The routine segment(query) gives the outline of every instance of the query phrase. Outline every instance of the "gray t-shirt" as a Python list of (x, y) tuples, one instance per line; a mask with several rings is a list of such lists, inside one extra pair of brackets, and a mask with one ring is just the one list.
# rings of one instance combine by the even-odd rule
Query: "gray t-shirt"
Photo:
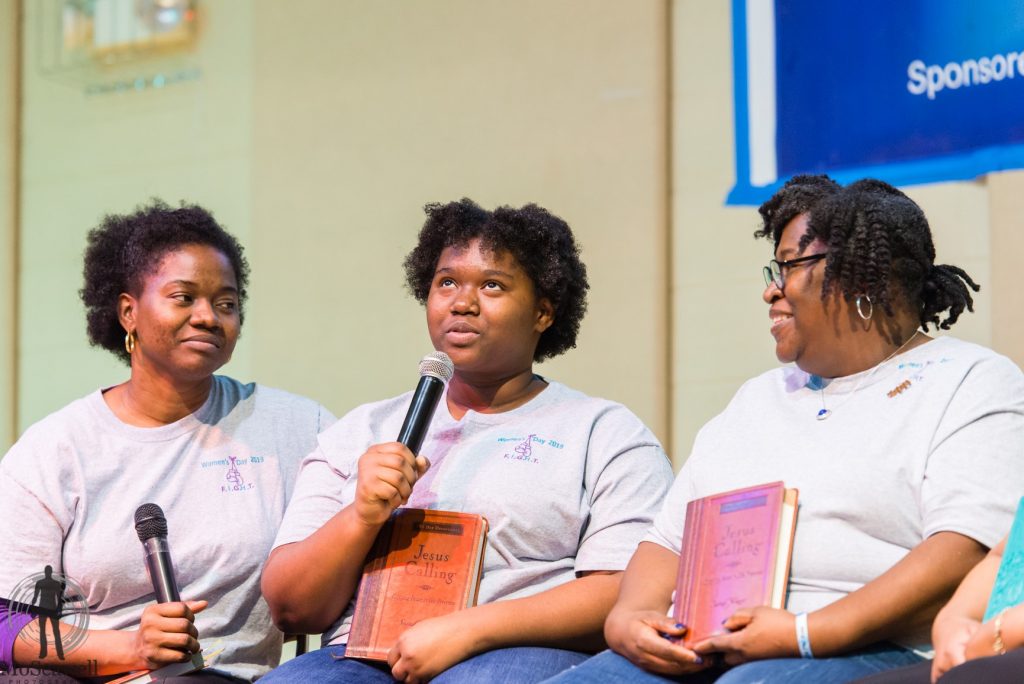
[[(634, 414), (618, 403), (589, 397), (554, 381), (533, 400), (513, 410), (490, 415), (470, 411), (459, 421), (452, 418), (442, 398), (420, 453), (430, 459), (431, 467), (416, 485), (408, 505), (412, 507), (472, 512), (484, 515), (490, 523), (479, 603), (532, 595), (570, 581), (583, 571), (623, 570), (667, 492), (673, 474), (659, 442)], [(395, 398), (360, 406), (319, 437), (320, 447), (303, 464), (295, 492), (275, 543), (275, 547), (305, 539), (354, 499), (358, 459), (370, 445), (395, 440), (409, 405), (411, 392)], [(323, 635), (324, 644), (346, 642), (353, 607), (351, 603), (343, 616)]]
[(213, 667), (250, 680), (279, 662), (282, 636), (273, 626), (259, 587), (261, 569), (292, 491), (301, 459), (315, 447), (317, 433), (335, 420), (327, 410), (311, 400), (266, 387), (216, 376), (209, 398), (197, 412), (165, 427), (147, 428), (128, 426), (112, 413), (99, 390), (72, 403), (29, 428), (0, 462), (0, 536), (5, 550), (0, 555), (0, 595), (7, 595), (20, 581), (50, 565), (82, 586), (89, 609), (90, 629), (135, 629), (154, 595), (133, 521), (137, 506), (151, 501), (164, 509), (177, 582), (183, 599), (207, 599), (211, 605), (195, 617), (203, 645), (219, 639), (223, 648)]
[[(1016, 503), (1024, 492), (1024, 375), (1011, 361), (985, 348), (944, 336), (902, 354), (875, 370), (834, 380), (820, 391), (811, 376), (793, 367), (776, 369), (744, 383), (724, 412), (703, 427), (647, 539), (679, 553), (687, 501), (731, 489), (779, 480), (799, 489), (799, 507), (787, 608), (795, 612), (816, 610), (841, 598), (881, 575), (924, 539), (940, 531), (958, 532), (991, 547), (1009, 531)], [(926, 646), (931, 639), (927, 625), (897, 640), (912, 647)], [(822, 406), (822, 394), (833, 415), (822, 421), (815, 419)]]

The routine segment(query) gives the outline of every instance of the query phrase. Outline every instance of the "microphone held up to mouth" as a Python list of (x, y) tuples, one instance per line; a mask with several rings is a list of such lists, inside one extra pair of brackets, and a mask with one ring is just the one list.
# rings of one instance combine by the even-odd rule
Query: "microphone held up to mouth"
[(424, 357), (419, 364), (420, 380), (414, 393), (406, 416), (400, 431), (397, 441), (405, 445), (414, 455), (418, 454), (426, 435), (427, 429), (441, 397), (445, 386), (454, 374), (454, 366), (448, 355), (442, 352), (432, 352)]

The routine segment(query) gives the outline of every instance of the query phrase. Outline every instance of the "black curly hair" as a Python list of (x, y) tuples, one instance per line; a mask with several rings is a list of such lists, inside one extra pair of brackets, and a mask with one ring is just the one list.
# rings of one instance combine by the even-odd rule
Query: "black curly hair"
[(781, 189), (758, 208), (762, 219), (762, 227), (753, 233), (756, 238), (767, 238), (772, 240), (777, 248), (784, 229), (796, 216), (810, 212), (813, 206), (823, 199), (839, 191), (842, 187), (826, 175), (797, 175), (787, 181)]
[[(901, 191), (878, 179), (862, 179), (842, 188), (826, 176), (796, 176), (760, 208), (764, 227), (754, 235), (774, 239), (777, 246), (785, 225), (801, 212), (809, 214), (808, 229), (798, 244), (801, 252), (816, 238), (826, 244), (828, 253), (822, 287), (822, 299), (837, 291), (847, 301), (866, 294), (890, 316), (895, 315), (893, 304), (904, 304), (917, 313), (920, 325), (927, 331), (929, 323), (948, 330), (965, 310), (974, 311), (971, 290), (977, 292), (980, 288), (963, 269), (955, 266), (934, 264), (935, 252), (929, 224), (921, 208)], [(939, 314), (948, 311), (943, 320)]]
[(249, 266), (239, 242), (218, 224), (208, 211), (196, 205), (181, 204), (179, 208), (173, 208), (156, 198), (150, 204), (137, 207), (134, 213), (125, 215), (108, 215), (88, 234), (83, 273), (84, 284), (79, 293), (86, 308), (87, 332), (91, 344), (110, 351), (130, 365), (130, 356), (124, 348), (125, 332), (118, 317), (118, 301), (120, 294), (127, 293), (138, 296), (141, 292), (143, 278), (155, 268), (167, 253), (185, 245), (203, 245), (212, 247), (225, 255), (231, 263), (236, 276), (240, 322), (246, 295)]
[(586, 271), (570, 228), (566, 222), (539, 206), (531, 204), (518, 208), (503, 206), (491, 211), (485, 210), (471, 200), (465, 198), (457, 202), (427, 204), (425, 208), (427, 219), (419, 234), (417, 245), (407, 256), (404, 262), (407, 286), (417, 300), (425, 305), (441, 252), (447, 247), (464, 246), (478, 237), (484, 248), (494, 252), (508, 252), (516, 259), (533, 282), (538, 297), (547, 299), (554, 309), (554, 322), (542, 334), (534, 354), (535, 361), (556, 356), (575, 346), (579, 328), (587, 307), (586, 297), (589, 287)]

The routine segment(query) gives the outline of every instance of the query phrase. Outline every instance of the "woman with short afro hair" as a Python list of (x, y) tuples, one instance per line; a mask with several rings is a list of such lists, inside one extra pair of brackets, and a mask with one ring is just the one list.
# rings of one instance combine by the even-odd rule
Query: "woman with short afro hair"
[[(536, 682), (582, 661), (603, 643), (602, 624), (615, 596), (625, 562), (644, 533), (672, 477), (669, 462), (653, 434), (624, 406), (588, 396), (534, 373), (533, 363), (573, 348), (586, 306), (587, 275), (567, 223), (537, 205), (488, 211), (467, 200), (426, 206), (427, 219), (405, 264), (408, 288), (425, 307), (428, 332), (435, 349), (450, 356), (455, 370), (418, 455), (394, 440), (409, 406), (411, 393), (356, 408), (321, 437), (319, 450), (304, 463), (292, 502), (264, 572), (263, 588), (279, 626), (290, 631), (323, 632), (326, 647), (290, 661), (268, 675), (267, 681), (370, 682)], [(477, 606), (409, 626), (391, 650), (386, 665), (343, 658), (353, 611), (351, 605), (366, 555), (385, 520), (400, 506), (461, 511), (484, 515), (490, 526)]]
[(531, 204), (519, 209), (499, 206), (490, 217), (470, 200), (464, 199), (458, 202), (428, 205), (425, 210), (428, 216), (417, 245), (404, 262), (408, 288), (421, 304), (426, 304), (438, 259), (445, 248), (467, 244), (476, 237), (486, 249), (506, 251), (512, 254), (534, 284), (538, 296), (551, 302), (554, 312), (554, 321), (541, 335), (534, 356), (536, 363), (557, 356), (576, 346), (576, 339), (587, 307), (586, 296), (589, 287), (586, 271), (568, 224), (536, 205)]
[(155, 200), (130, 215), (108, 215), (99, 228), (90, 232), (83, 271), (84, 284), (80, 296), (86, 308), (87, 333), (92, 344), (104, 348), (130, 365), (131, 356), (124, 342), (125, 330), (120, 319), (116, 302), (123, 292), (139, 292), (144, 278), (157, 266), (162, 256), (179, 246), (190, 244), (209, 246), (218, 251), (230, 262), (236, 281), (239, 324), (243, 322), (249, 272), (249, 267), (241, 246), (233, 236), (223, 230), (208, 211), (196, 205), (184, 205), (174, 210), (161, 200)]
[[(88, 631), (71, 643), (67, 632), (48, 650), (46, 634), (32, 631), (30, 615), (16, 611), (0, 625), (0, 668), (12, 670), (19, 681), (57, 682), (155, 668), (188, 660), (202, 645), (222, 648), (211, 667), (189, 676), (189, 681), (251, 681), (278, 663), (283, 637), (271, 624), (268, 608), (259, 591), (259, 573), (288, 500), (301, 458), (311, 451), (319, 431), (334, 421), (330, 413), (313, 401), (256, 384), (245, 384), (214, 373), (230, 359), (240, 332), (249, 270), (241, 245), (202, 208), (191, 204), (173, 208), (157, 200), (127, 215), (109, 215), (88, 235), (82, 291), (90, 341), (128, 363), (128, 380), (93, 392), (31, 426), (0, 462), (0, 536), (5, 548), (0, 570), (0, 597), (17, 602), (7, 591), (46, 568), (67, 585), (80, 587), (88, 612)], [(132, 529), (141, 504), (155, 504), (163, 509), (182, 602), (157, 603)]]

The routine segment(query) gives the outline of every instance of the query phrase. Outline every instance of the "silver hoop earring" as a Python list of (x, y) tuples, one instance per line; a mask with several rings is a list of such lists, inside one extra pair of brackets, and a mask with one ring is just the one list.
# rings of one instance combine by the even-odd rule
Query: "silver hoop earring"
[[(873, 316), (873, 303), (869, 295), (857, 295), (855, 302), (856, 310), (861, 319), (868, 322)], [(869, 306), (869, 310), (867, 314), (865, 314), (862, 309), (862, 299), (866, 300)]]

